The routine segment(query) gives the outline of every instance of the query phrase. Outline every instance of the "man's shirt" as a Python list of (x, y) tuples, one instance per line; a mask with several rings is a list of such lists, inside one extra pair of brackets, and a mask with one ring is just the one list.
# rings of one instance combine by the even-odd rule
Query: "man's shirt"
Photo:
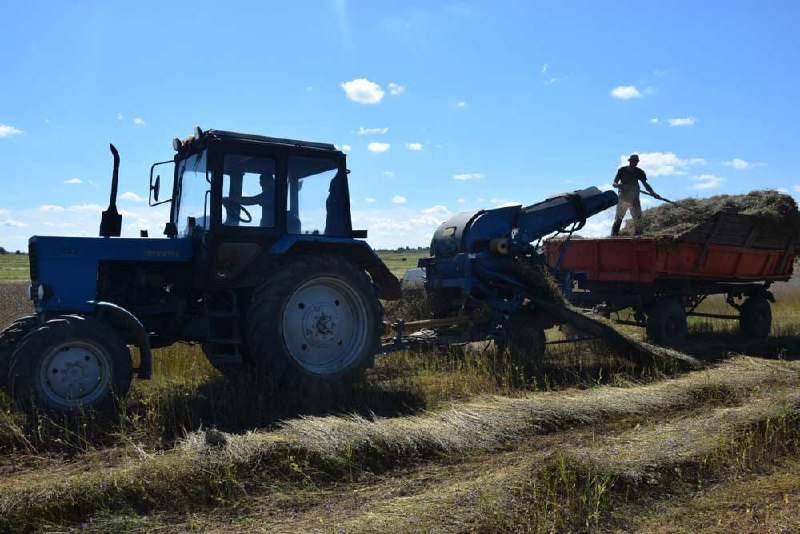
[(647, 178), (645, 173), (641, 168), (628, 166), (619, 167), (614, 182), (622, 184), (621, 191), (639, 191), (639, 181), (646, 182)]

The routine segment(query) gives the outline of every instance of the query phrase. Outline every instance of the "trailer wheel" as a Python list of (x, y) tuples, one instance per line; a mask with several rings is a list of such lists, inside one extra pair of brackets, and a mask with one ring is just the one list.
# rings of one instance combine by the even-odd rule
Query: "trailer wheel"
[(760, 339), (766, 338), (769, 334), (771, 329), (772, 316), (770, 303), (763, 295), (751, 295), (744, 303), (741, 307), (739, 316), (740, 332), (744, 335), (748, 337)]
[(40, 322), (34, 314), (17, 319), (0, 332), (0, 387), (7, 387), (8, 370), (11, 356), (21, 339), (36, 326)]
[(509, 325), (508, 344), (507, 348), (513, 364), (522, 370), (526, 378), (532, 376), (538, 364), (540, 364), (544, 356), (546, 345), (546, 338), (543, 330), (537, 323), (534, 313), (521, 312), (513, 315)]
[(685, 340), (687, 332), (687, 322), (685, 310), (677, 298), (667, 298), (657, 302), (650, 311), (647, 321), (647, 333), (649, 338), (656, 343), (665, 346), (677, 346), (682, 344)]
[(23, 411), (31, 412), (36, 409), (65, 414), (73, 414), (89, 411), (108, 412), (114, 408), (116, 401), (126, 395), (131, 382), (132, 368), (129, 350), (123, 339), (107, 324), (95, 318), (69, 315), (51, 319), (29, 333), (22, 341), (12, 355), (9, 373), (12, 396), (16, 406)]
[(346, 376), (354, 378), (373, 363), (375, 353), (380, 345), (382, 310), (372, 283), (358, 267), (340, 256), (326, 255), (322, 256), (306, 255), (293, 258), (268, 275), (254, 292), (247, 318), (247, 352), (252, 363), (261, 370), (266, 372), (278, 383), (288, 384), (300, 379), (332, 379)]

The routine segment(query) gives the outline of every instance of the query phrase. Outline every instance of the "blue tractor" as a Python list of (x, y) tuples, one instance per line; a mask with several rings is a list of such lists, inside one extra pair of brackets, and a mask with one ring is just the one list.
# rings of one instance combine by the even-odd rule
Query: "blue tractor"
[[(0, 334), (0, 375), (19, 408), (65, 413), (108, 409), (128, 392), (133, 374), (149, 379), (152, 372), (152, 349), (180, 341), (200, 343), (210, 362), (226, 373), (241, 369), (266, 374), (279, 383), (306, 378), (329, 380), (356, 375), (371, 364), (380, 347), (382, 309), (379, 299), (399, 299), (401, 285), (365, 241), (366, 231), (352, 229), (345, 155), (332, 145), (196, 128), (193, 137), (173, 140), (174, 158), (152, 165), (150, 177), (150, 205), (169, 204), (170, 214), (162, 237), (120, 238), (122, 219), (116, 208), (119, 157), (113, 145), (114, 165), (110, 204), (102, 216), (99, 238), (32, 236), (29, 241), (31, 296), (36, 314), (17, 320)], [(171, 165), (172, 188), (162, 195), (159, 169)], [(135, 369), (128, 346), (139, 348)]]

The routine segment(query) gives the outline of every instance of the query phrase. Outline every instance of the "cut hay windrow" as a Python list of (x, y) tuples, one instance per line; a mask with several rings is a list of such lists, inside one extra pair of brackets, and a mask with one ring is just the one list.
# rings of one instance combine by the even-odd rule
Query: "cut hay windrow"
[[(698, 482), (723, 470), (748, 473), (760, 462), (770, 463), (770, 455), (792, 454), (798, 435), (797, 421), (800, 416), (800, 391), (794, 389), (754, 399), (740, 406), (715, 408), (697, 412), (675, 420), (643, 424), (626, 431), (590, 436), (572, 436), (575, 446), (564, 447), (562, 443), (537, 442), (527, 454), (507, 454), (505, 466), (499, 462), (493, 466), (471, 465), (465, 477), (453, 476), (444, 482), (434, 478), (413, 493), (373, 502), (371, 506), (349, 512), (337, 525), (345, 531), (384, 531), (388, 532), (423, 531), (442, 525), (458, 525), (461, 531), (491, 530), (497, 523), (519, 527), (536, 516), (551, 528), (563, 521), (556, 530), (584, 530), (588, 514), (595, 523), (602, 521), (596, 509), (581, 509), (580, 502), (602, 493), (630, 504), (646, 488), (654, 488), (673, 497), (682, 483), (696, 491)], [(562, 514), (554, 513), (557, 506), (563, 506)], [(497, 513), (509, 515), (498, 519)]]
[(100, 464), (87, 470), (87, 460), (71, 469), (67, 466), (37, 478), (8, 476), (0, 482), (0, 529), (30, 525), (29, 521), (61, 521), (85, 517), (97, 509), (132, 508), (182, 509), (194, 503), (235, 496), (259, 481), (305, 479), (319, 475), (324, 481), (352, 477), (353, 473), (386, 471), (394, 466), (424, 461), (441, 454), (495, 450), (526, 437), (571, 427), (600, 424), (625, 417), (732, 403), (761, 388), (778, 389), (800, 385), (800, 363), (770, 362), (742, 357), (677, 379), (633, 388), (599, 387), (588, 390), (535, 394), (523, 398), (489, 397), (455, 405), (450, 409), (408, 417), (366, 419), (358, 416), (307, 417), (286, 422), (278, 431), (234, 435), (213, 431), (192, 433), (179, 448), (166, 453), (129, 458), (110, 466)]

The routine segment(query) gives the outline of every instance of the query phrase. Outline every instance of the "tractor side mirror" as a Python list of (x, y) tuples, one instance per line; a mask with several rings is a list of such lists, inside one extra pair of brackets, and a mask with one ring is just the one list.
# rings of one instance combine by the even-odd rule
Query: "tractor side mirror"
[(160, 174), (153, 176), (156, 165), (157, 166), (169, 163), (174, 163), (170, 160), (156, 163), (151, 166), (150, 175), (149, 198), (149, 206), (155, 206), (166, 203), (171, 201), (172, 199), (159, 200), (160, 192)]
[(151, 187), (151, 189), (153, 194), (153, 198), (157, 203), (159, 199), (160, 183), (160, 175), (157, 175), (154, 183)]

